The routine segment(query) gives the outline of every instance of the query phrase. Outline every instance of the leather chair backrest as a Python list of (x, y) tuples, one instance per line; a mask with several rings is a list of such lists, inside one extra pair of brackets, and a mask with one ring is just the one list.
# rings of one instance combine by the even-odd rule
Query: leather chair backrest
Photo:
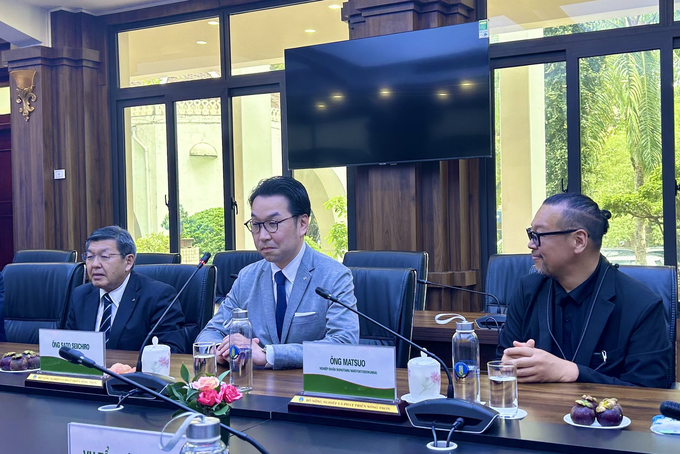
[[(494, 254), (489, 259), (486, 276), (485, 288), (485, 292), (496, 296), (500, 302), (502, 311), (506, 310), (508, 302), (517, 288), (520, 278), (535, 271), (534, 264), (531, 254)], [(488, 313), (498, 313), (498, 304), (491, 298), (487, 296), (485, 299), (485, 304), (484, 311)]]
[[(363, 313), (395, 331), (410, 340), (412, 336), (415, 296), (416, 274), (414, 269), (386, 268), (372, 268), (350, 267), (353, 276), (354, 286), (354, 292), (357, 299), (357, 310)], [(359, 316), (360, 332), (360, 343), (364, 344), (396, 346), (396, 367), (406, 367), (410, 354), (410, 346), (402, 341), (398, 341), (396, 337)]]
[(676, 367), (675, 362), (676, 334), (677, 289), (677, 271), (675, 266), (653, 266), (619, 265), (619, 270), (647, 286), (654, 292), (661, 296), (664, 305), (666, 310), (666, 327), (670, 341), (674, 351), (672, 367), (670, 369), (668, 380), (668, 387), (671, 387), (675, 381), (675, 371)]
[(383, 268), (413, 268), (416, 272), (416, 285), (415, 310), (425, 310), (427, 285), (418, 283), (417, 279), (428, 280), (428, 253), (425, 251), (413, 252), (415, 251), (348, 251), (343, 258), (343, 264), (348, 267)]
[(218, 275), (217, 290), (216, 294), (217, 298), (222, 298), (228, 294), (235, 280), (231, 275), (236, 275), (245, 267), (250, 264), (254, 263), (263, 259), (259, 252), (250, 250), (231, 250), (217, 253), (213, 259), (213, 264), (218, 268)]
[[(193, 343), (198, 334), (212, 317), (216, 283), (216, 267), (212, 265), (205, 265), (197, 273), (188, 284), (179, 298), (185, 318), (184, 332), (186, 341), (184, 353), (191, 353)], [(135, 271), (153, 279), (167, 284), (173, 287), (179, 292), (196, 269), (196, 265), (180, 264), (161, 264), (159, 265), (143, 265), (135, 266)]]
[(39, 328), (56, 329), (62, 329), (65, 323), (72, 291), (84, 282), (85, 264), (81, 263), (15, 263), (6, 265), (3, 271), (5, 290), (4, 324), (7, 340), (11, 342), (37, 344), (39, 340), (38, 333)]
[(135, 265), (141, 265), (164, 264), (177, 264), (181, 263), (181, 255), (178, 253), (137, 253), (135, 260)]
[(77, 254), (75, 250), (21, 250), (16, 252), (13, 258), (13, 263), (75, 263), (77, 260)]

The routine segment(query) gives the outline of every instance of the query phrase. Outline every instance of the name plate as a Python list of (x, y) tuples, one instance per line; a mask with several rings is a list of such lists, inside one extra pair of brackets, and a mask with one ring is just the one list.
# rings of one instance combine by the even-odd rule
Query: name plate
[(304, 342), (303, 347), (303, 388), (305, 393), (311, 393), (328, 395), (349, 396), (362, 399), (383, 400), (393, 402), (396, 398), (396, 369), (395, 348), (390, 346), (353, 345)]
[[(117, 453), (134, 454), (145, 454), (154, 453), (163, 454), (167, 452), (179, 454), (186, 440), (185, 436), (169, 451), (163, 451), (159, 446), (161, 433), (157, 432), (77, 423), (68, 423), (68, 454), (113, 454)], [(165, 432), (164, 441), (166, 442), (174, 434)]]
[(374, 412), (395, 415), (399, 415), (400, 411), (398, 405), (372, 402), (341, 399), (337, 399), (304, 395), (295, 395), (291, 401), (291, 403), (301, 406), (315, 406), (348, 410), (368, 412)]
[(99, 376), (104, 375), (100, 371), (81, 365), (71, 363), (59, 356), (59, 349), (64, 346), (81, 351), (84, 355), (100, 365), (105, 365), (105, 346), (104, 333), (87, 331), (39, 329), (40, 368), (42, 372)]

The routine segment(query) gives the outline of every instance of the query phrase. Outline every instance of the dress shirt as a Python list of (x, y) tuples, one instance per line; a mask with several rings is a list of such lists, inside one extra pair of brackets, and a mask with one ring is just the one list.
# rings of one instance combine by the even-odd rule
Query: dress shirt
[[(113, 325), (117, 311), (130, 277), (130, 274), (128, 274), (123, 283), (119, 287), (112, 291), (108, 293), (113, 303), (111, 307), (111, 327)], [(103, 296), (107, 293), (104, 289), (100, 289), (100, 301), (95, 325), (94, 330), (98, 332), (99, 330), (104, 310), (104, 303)]]

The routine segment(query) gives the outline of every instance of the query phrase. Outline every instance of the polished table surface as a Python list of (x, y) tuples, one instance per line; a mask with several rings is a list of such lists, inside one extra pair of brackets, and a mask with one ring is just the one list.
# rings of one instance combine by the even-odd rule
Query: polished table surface
[[(455, 330), (456, 322), (452, 321), (446, 324), (438, 324), (435, 320), (435, 316), (439, 314), (450, 313), (443, 311), (415, 311), (414, 314), (412, 339), (414, 342), (423, 341), (450, 342)], [(498, 341), (498, 330), (494, 329), (479, 329), (475, 324), (475, 331), (482, 345), (497, 345)], [(469, 321), (473, 321), (478, 318), (488, 314), (480, 312), (459, 312), (457, 314), (462, 315)], [(446, 319), (450, 317), (442, 317)]]
[[(586, 452), (678, 452), (680, 438), (658, 436), (650, 432), (651, 418), (659, 413), (659, 403), (665, 400), (680, 401), (680, 390), (623, 387), (591, 384), (572, 383), (568, 384), (519, 384), (519, 406), (529, 413), (523, 421), (501, 421), (483, 435), (457, 434), (457, 441), (494, 444), (493, 453), (501, 445), (507, 448), (522, 448), (526, 451), (537, 452), (543, 449), (554, 452), (569, 452), (568, 448), (575, 444)], [(252, 436), (262, 430), (281, 430), (285, 435), (287, 424), (311, 422), (331, 426), (343, 426), (343, 430), (365, 429), (381, 432), (390, 432), (394, 436), (405, 437), (401, 444), (409, 445), (415, 439), (415, 446), (422, 446), (428, 435), (426, 431), (414, 428), (406, 422), (399, 424), (295, 414), (287, 412), (287, 404), (291, 397), (302, 390), (302, 374), (300, 370), (255, 370), (254, 375), (254, 388), (250, 395), (235, 403), (233, 415), (238, 419), (238, 426), (253, 431)], [(566, 425), (562, 418), (582, 394), (590, 394), (598, 398), (617, 397), (632, 424), (624, 430), (601, 430), (577, 428)], [(9, 390), (19, 391), (27, 374), (0, 374), (0, 386), (4, 395)], [(135, 365), (136, 352), (107, 351), (107, 366), (120, 362)], [(171, 374), (178, 378), (181, 363), (191, 368), (192, 360), (191, 355), (172, 355)], [(406, 370), (397, 369), (398, 395), (406, 394), (408, 385)], [(37, 350), (36, 346), (16, 344), (0, 344), (0, 352), (30, 349)], [(488, 380), (482, 376), (482, 400), (488, 400)], [(44, 399), (62, 399), (65, 394), (51, 390)], [(298, 431), (329, 431), (329, 428), (303, 428), (297, 424)], [(270, 419), (273, 424), (261, 425), (249, 418)], [(173, 411), (157, 408), (152, 411), (165, 411), (167, 416)], [(99, 400), (113, 399), (107, 396), (97, 396)], [(372, 452), (357, 448), (350, 452)], [(104, 423), (115, 425), (106, 416)], [(160, 429), (151, 423), (150, 430)], [(92, 423), (99, 423), (99, 418), (95, 417)], [(399, 448), (396, 452), (406, 452)], [(446, 390), (443, 382), (442, 391)], [(409, 434), (417, 437), (408, 438)]]

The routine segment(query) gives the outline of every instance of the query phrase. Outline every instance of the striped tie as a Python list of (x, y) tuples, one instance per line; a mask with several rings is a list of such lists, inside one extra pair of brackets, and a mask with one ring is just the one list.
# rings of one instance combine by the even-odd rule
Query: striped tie
[(100, 322), (99, 332), (103, 332), (105, 335), (105, 340), (108, 344), (111, 327), (112, 306), (113, 302), (108, 293), (103, 295), (104, 305), (104, 309), (101, 324)]

